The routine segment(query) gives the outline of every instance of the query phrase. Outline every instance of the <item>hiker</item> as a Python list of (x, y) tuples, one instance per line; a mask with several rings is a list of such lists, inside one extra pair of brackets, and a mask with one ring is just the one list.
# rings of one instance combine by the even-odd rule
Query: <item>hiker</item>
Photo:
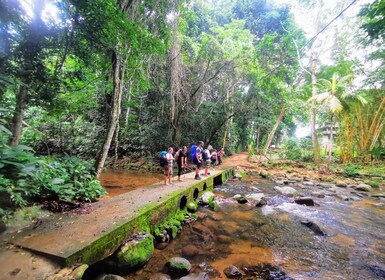
[(181, 174), (185, 167), (186, 169), (187, 165), (187, 146), (183, 146), (182, 148), (177, 151), (174, 157), (174, 161), (177, 162), (178, 168), (178, 181), (183, 181), (181, 178)]
[(202, 179), (201, 178), (199, 175), (199, 170), (203, 168), (203, 161), (202, 156), (204, 143), (203, 141), (199, 141), (198, 148), (197, 146), (195, 154), (196, 162), (195, 179), (198, 180)]
[(173, 148), (171, 147), (169, 147), (166, 156), (165, 154), (166, 163), (164, 166), (164, 184), (166, 185), (170, 185), (172, 184), (173, 166), (174, 159), (173, 152)]
[(202, 157), (204, 168), (204, 174), (202, 175), (207, 176), (211, 174), (208, 171), (209, 165), (210, 167), (211, 159), (210, 150), (209, 150), (211, 146), (208, 146), (207, 148), (203, 150)]
[(217, 148), (216, 150), (215, 148), (211, 154), (211, 163), (213, 167), (215, 167), (217, 163)]
[(222, 159), (225, 152), (224, 153), (224, 148), (222, 148), (218, 151), (217, 155), (218, 165), (222, 164)]

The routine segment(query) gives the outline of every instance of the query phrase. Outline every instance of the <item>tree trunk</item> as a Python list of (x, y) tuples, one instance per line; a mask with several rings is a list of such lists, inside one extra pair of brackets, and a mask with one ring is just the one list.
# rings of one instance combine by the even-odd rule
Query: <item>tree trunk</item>
[(97, 162), (96, 169), (96, 176), (98, 179), (101, 173), (110, 148), (111, 143), (113, 139), (114, 133), (119, 133), (116, 130), (120, 115), (121, 109), (121, 102), (123, 90), (124, 78), (126, 67), (127, 58), (122, 62), (119, 60), (123, 59), (114, 51), (112, 56), (113, 76), (113, 86), (111, 102), (110, 116), (109, 121), (106, 138), (102, 149)]
[(320, 158), (319, 146), (316, 131), (316, 101), (315, 97), (317, 94), (317, 78), (316, 74), (317, 70), (317, 60), (318, 62), (317, 54), (314, 52), (312, 55), (312, 66), (311, 70), (312, 90), (312, 97), (310, 115), (311, 135), (312, 139), (314, 158), (315, 161), (318, 162)]
[(331, 163), (332, 159), (333, 142), (334, 125), (333, 124), (333, 117), (331, 117), (331, 121), (330, 134), (329, 146), (328, 157), (329, 164)]
[(11, 129), (12, 135), (10, 142), (11, 146), (15, 146), (19, 144), (22, 131), (23, 120), (23, 116), (25, 109), (27, 105), (27, 100), (28, 90), (27, 86), (23, 83), (22, 83), (19, 89), (19, 91), (16, 98), (16, 107), (13, 116), (12, 121), (12, 125)]
[(278, 118), (277, 119), (275, 124), (268, 137), (264, 151), (263, 155), (265, 155), (266, 157), (267, 152), (272, 140), (276, 130), (282, 119), (284, 114), (285, 109), (285, 105), (283, 105), (280, 113)]

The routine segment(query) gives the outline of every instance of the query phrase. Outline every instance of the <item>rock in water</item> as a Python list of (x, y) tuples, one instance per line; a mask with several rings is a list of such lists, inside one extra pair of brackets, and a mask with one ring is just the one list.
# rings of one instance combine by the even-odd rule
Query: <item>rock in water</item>
[(326, 234), (321, 230), (319, 226), (312, 222), (306, 219), (302, 220), (301, 219), (301, 224), (305, 225), (306, 226), (312, 230), (316, 235), (325, 236)]
[(224, 273), (228, 278), (233, 279), (238, 279), (242, 277), (242, 275), (239, 269), (236, 267), (232, 265), (231, 265), (225, 269), (224, 272)]
[(185, 276), (188, 274), (192, 267), (191, 263), (186, 259), (179, 257), (175, 257), (173, 258), (172, 258), (166, 263), (165, 268), (167, 272), (171, 277), (180, 277)]

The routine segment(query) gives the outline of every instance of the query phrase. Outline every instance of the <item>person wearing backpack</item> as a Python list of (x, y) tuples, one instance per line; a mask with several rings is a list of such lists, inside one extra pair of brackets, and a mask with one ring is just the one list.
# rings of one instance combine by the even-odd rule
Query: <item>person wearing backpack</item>
[(173, 166), (174, 159), (173, 152), (173, 147), (169, 147), (165, 156), (166, 164), (165, 162), (164, 169), (164, 184), (166, 185), (170, 185), (172, 184)]
[(174, 161), (177, 163), (178, 167), (178, 181), (183, 181), (181, 178), (181, 174), (184, 168), (187, 167), (187, 148), (188, 147), (184, 146), (182, 148), (177, 151), (174, 157)]
[(202, 175), (207, 176), (211, 174), (208, 172), (208, 168), (209, 168), (211, 162), (210, 147), (212, 148), (213, 147), (209, 146), (207, 148), (203, 150), (202, 157), (204, 168), (204, 174)]
[(196, 164), (195, 175), (195, 180), (200, 180), (201, 178), (199, 175), (199, 170), (203, 168), (203, 161), (202, 156), (204, 143), (203, 141), (199, 141), (198, 148), (197, 146), (195, 153), (195, 157), (194, 155), (192, 161)]

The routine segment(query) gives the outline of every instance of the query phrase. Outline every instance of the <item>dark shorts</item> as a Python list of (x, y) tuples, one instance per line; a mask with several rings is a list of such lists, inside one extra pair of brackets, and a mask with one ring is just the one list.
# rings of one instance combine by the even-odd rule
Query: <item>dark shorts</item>
[(199, 161), (196, 165), (196, 166), (198, 169), (202, 169), (203, 167), (203, 162), (202, 159), (200, 163)]

